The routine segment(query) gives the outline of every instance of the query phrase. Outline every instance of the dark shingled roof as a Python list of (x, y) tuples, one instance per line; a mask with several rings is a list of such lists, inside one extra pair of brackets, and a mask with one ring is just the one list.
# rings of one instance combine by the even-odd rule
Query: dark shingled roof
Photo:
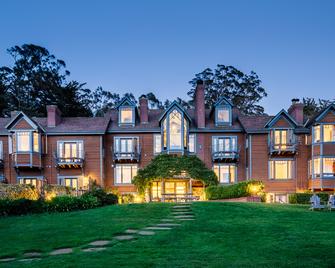
[(240, 114), (239, 119), (243, 126), (247, 133), (248, 132), (263, 132), (267, 131), (267, 129), (263, 127), (267, 124), (265, 123), (269, 122), (273, 117), (274, 119), (274, 116), (264, 115), (241, 115)]

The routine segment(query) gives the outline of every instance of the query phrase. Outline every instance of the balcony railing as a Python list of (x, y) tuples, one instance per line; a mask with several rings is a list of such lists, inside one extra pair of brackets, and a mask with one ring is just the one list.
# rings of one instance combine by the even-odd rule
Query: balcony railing
[(58, 168), (81, 168), (84, 166), (85, 158), (86, 157), (71, 157), (57, 156), (55, 153), (55, 157), (56, 165)]
[(225, 150), (220, 150), (212, 151), (212, 158), (213, 162), (237, 162), (239, 159), (239, 150), (235, 149), (236, 150), (229, 150), (231, 151)]
[(124, 161), (128, 160), (130, 161), (134, 161), (138, 162), (140, 159), (140, 151), (138, 150), (132, 150), (134, 151), (126, 152), (118, 151), (113, 153), (113, 159), (116, 161), (120, 161), (124, 160)]
[(279, 144), (272, 142), (270, 142), (269, 147), (270, 154), (295, 154), (297, 150), (297, 142), (293, 141), (293, 142), (282, 144), (284, 143)]
[(11, 154), (11, 157), (14, 168), (18, 169), (19, 168), (42, 168), (42, 160), (41, 153), (39, 152), (15, 152)]

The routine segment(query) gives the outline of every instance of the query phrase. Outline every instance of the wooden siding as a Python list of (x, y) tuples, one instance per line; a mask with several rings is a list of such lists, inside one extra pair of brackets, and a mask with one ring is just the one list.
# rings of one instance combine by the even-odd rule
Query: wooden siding
[(273, 128), (285, 128), (283, 127), (287, 128), (285, 127), (289, 128), (292, 127), (285, 117), (283, 116), (281, 116), (278, 120), (272, 127)]
[(31, 130), (34, 128), (23, 118), (21, 118), (13, 127), (12, 129), (15, 130), (21, 130), (19, 129), (27, 130)]
[(327, 115), (324, 116), (320, 122), (325, 123), (335, 123), (335, 115), (334, 111), (330, 110), (327, 114)]

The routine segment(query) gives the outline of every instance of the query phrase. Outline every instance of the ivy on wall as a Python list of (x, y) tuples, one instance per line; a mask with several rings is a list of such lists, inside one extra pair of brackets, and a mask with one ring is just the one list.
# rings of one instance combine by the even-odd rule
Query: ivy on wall
[(216, 174), (212, 170), (208, 169), (202, 161), (196, 156), (181, 156), (166, 154), (161, 154), (154, 158), (149, 165), (142, 169), (139, 169), (137, 174), (134, 178), (132, 182), (137, 188), (139, 192), (143, 194), (152, 181), (161, 179), (166, 178), (171, 178), (181, 176), (189, 177), (195, 180), (198, 180), (203, 182), (205, 186), (212, 185), (218, 185), (218, 180)]

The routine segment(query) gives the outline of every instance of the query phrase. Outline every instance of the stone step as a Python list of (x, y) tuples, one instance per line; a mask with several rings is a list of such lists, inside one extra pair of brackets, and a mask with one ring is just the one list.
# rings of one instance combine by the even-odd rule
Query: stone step
[(73, 249), (71, 248), (59, 248), (61, 249), (57, 249), (50, 252), (49, 255), (56, 255), (69, 254), (73, 252)]
[(158, 224), (155, 226), (162, 227), (170, 227), (179, 226), (182, 224), (174, 223), (160, 223), (162, 224)]
[(146, 236), (150, 236), (155, 234), (156, 233), (152, 231), (148, 231), (142, 230), (138, 232), (139, 235)]
[(151, 227), (147, 227), (143, 229), (150, 230), (170, 230), (173, 228), (169, 227), (165, 227), (153, 226), (149, 226)]

